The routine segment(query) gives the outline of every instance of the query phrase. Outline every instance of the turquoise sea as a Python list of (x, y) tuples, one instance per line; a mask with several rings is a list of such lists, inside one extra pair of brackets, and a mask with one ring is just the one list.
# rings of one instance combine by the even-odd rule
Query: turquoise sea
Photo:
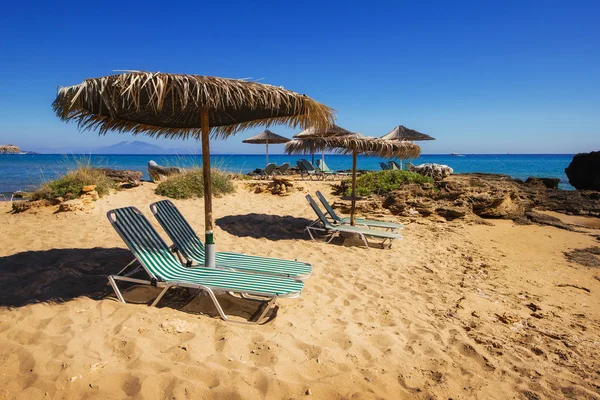
[[(143, 171), (147, 180), (147, 164), (149, 160), (154, 160), (162, 165), (173, 165), (184, 166), (201, 165), (202, 156), (148, 155), (66, 155), (42, 154), (38, 155), (0, 155), (0, 193), (32, 189), (42, 182), (57, 177), (76, 164), (77, 160), (85, 160), (96, 166)], [(505, 174), (515, 178), (525, 179), (530, 176), (559, 178), (561, 189), (573, 189), (568, 183), (564, 170), (572, 160), (573, 155), (556, 154), (552, 155), (527, 155), (523, 154), (513, 155), (467, 155), (461, 156), (437, 155), (424, 155), (411, 162), (415, 164), (428, 163), (448, 164), (457, 173), (481, 172)], [(245, 173), (265, 166), (265, 155), (215, 155), (210, 158), (213, 165), (229, 171)], [(332, 170), (345, 170), (351, 168), (351, 157), (340, 155), (325, 155), (326, 162)], [(359, 156), (358, 168), (366, 170), (380, 170), (379, 163), (386, 160), (380, 158)], [(279, 164), (289, 162), (292, 167), (301, 156), (278, 155), (269, 155), (269, 161)]]

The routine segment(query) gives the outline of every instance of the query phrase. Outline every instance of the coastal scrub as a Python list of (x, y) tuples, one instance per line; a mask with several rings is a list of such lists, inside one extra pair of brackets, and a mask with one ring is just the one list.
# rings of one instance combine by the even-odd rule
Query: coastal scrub
[(116, 183), (108, 177), (102, 170), (90, 166), (83, 163), (79, 163), (78, 167), (68, 172), (63, 176), (55, 180), (44, 183), (36, 190), (31, 194), (31, 200), (52, 200), (60, 197), (66, 199), (72, 199), (77, 198), (82, 194), (82, 190), (85, 186), (96, 185), (95, 189), (100, 197), (109, 193), (110, 189), (116, 188)]
[[(156, 190), (156, 194), (177, 199), (182, 199), (198, 197), (203, 197), (203, 193), (204, 185), (202, 171), (200, 168), (193, 168), (181, 174), (170, 176), (169, 179), (159, 184)], [(232, 182), (231, 177), (226, 173), (218, 169), (211, 169), (211, 177), (212, 193), (216, 196), (235, 192), (235, 187)]]
[[(403, 184), (412, 183), (422, 184), (425, 183), (434, 183), (433, 179), (413, 172), (396, 170), (385, 170), (387, 171), (369, 172), (364, 174), (357, 178), (357, 184), (356, 191), (357, 195), (362, 196), (373, 194), (386, 194), (392, 191), (400, 188)], [(345, 187), (345, 195), (351, 195), (351, 184), (348, 179), (342, 183)]]

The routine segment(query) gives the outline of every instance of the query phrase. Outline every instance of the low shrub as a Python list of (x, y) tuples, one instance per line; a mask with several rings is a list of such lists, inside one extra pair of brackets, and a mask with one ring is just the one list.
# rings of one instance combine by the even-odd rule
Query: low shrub
[(96, 185), (96, 190), (100, 197), (109, 193), (109, 189), (116, 188), (115, 182), (110, 179), (100, 170), (87, 165), (80, 164), (78, 167), (68, 172), (63, 176), (57, 179), (44, 183), (36, 190), (31, 195), (31, 200), (51, 200), (60, 197), (67, 199), (71, 199), (79, 197), (82, 193), (82, 187), (90, 185)]
[[(199, 197), (203, 197), (204, 193), (204, 188), (202, 170), (199, 168), (193, 168), (182, 174), (170, 176), (167, 180), (159, 184), (155, 192), (157, 194), (171, 198), (180, 199)], [(217, 169), (211, 169), (211, 183), (213, 195), (217, 196), (234, 192), (235, 187), (229, 174)]]
[[(387, 170), (385, 171), (369, 172), (364, 174), (357, 178), (357, 185), (356, 192), (358, 196), (364, 196), (372, 194), (386, 194), (401, 187), (405, 183), (415, 183), (419, 184), (428, 183), (434, 183), (433, 179), (413, 172), (396, 170)], [(344, 187), (344, 195), (351, 195), (351, 180), (345, 180), (342, 184)]]

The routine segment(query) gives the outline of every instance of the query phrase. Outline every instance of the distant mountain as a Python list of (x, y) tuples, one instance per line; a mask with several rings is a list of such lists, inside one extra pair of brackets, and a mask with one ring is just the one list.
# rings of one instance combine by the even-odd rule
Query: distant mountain
[(97, 148), (93, 153), (100, 154), (164, 154), (168, 153), (165, 149), (159, 146), (140, 141), (125, 141), (109, 146)]

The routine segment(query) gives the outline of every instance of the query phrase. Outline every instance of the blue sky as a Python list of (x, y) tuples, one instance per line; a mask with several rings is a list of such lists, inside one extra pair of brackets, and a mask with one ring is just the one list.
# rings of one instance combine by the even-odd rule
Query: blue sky
[[(423, 153), (573, 153), (600, 149), (600, 1), (368, 1), (279, 1), (267, 2), (172, 2), (154, 5), (150, 2), (63, 2), (59, 5), (34, 1), (5, 3), (0, 21), (0, 144), (13, 143), (25, 149), (65, 151), (72, 149), (90, 149), (132, 139), (130, 135), (110, 133), (101, 138), (94, 132), (79, 133), (75, 125), (59, 122), (50, 108), (58, 87), (80, 83), (85, 78), (112, 74), (114, 70), (141, 70), (212, 75), (234, 78), (251, 78), (304, 93), (338, 110), (338, 125), (371, 136), (381, 136), (400, 124), (437, 137), (435, 142), (422, 142)], [(214, 153), (262, 153), (265, 147), (240, 143), (261, 130), (250, 130), (224, 141), (213, 141)], [(168, 148), (198, 148), (194, 141), (156, 140), (140, 136), (136, 138)], [(274, 126), (273, 131), (290, 137), (295, 132), (289, 129)], [(281, 147), (273, 146), (272, 153), (281, 152)]]

